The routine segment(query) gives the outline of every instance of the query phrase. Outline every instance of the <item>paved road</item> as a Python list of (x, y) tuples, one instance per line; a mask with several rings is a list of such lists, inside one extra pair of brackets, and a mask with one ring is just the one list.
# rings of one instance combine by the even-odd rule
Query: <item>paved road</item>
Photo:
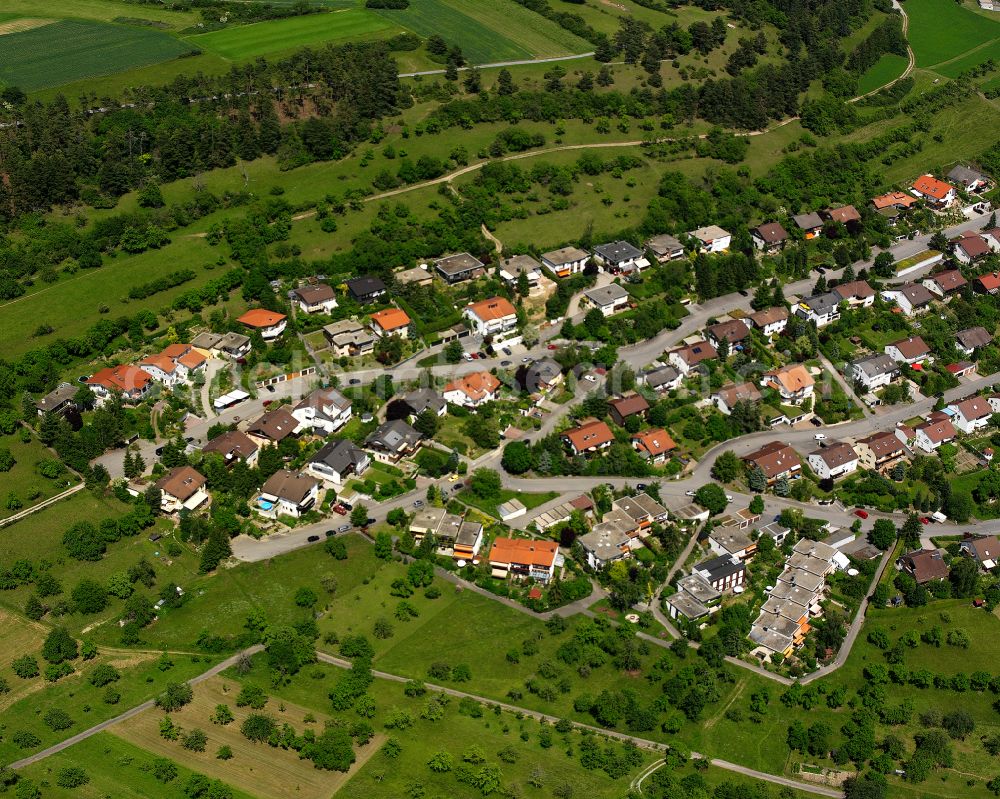
[[(12, 769), (20, 769), (40, 761), (75, 744), (139, 714), (155, 706), (155, 700), (149, 700), (112, 718), (98, 724), (34, 754), (10, 764)], [(194, 685), (218, 674), (237, 663), (243, 655), (250, 656), (263, 650), (263, 646), (255, 645), (236, 654), (211, 667), (204, 672), (188, 681), (189, 685)]]

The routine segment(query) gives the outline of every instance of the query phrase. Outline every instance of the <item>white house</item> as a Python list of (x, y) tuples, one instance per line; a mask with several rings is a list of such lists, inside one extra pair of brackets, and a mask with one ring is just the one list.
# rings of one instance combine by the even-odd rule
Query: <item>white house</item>
[(307, 465), (307, 471), (316, 478), (341, 486), (352, 476), (360, 476), (370, 465), (369, 454), (349, 440), (339, 439), (327, 443), (312, 457)]
[(649, 262), (640, 250), (627, 241), (620, 240), (595, 247), (594, 254), (595, 260), (613, 274), (639, 272), (649, 267)]
[(287, 317), (283, 314), (260, 308), (247, 311), (236, 320), (248, 328), (259, 332), (265, 341), (270, 341), (280, 337), (287, 325)]
[(882, 290), (881, 295), (884, 301), (895, 304), (908, 316), (924, 311), (934, 299), (934, 295), (923, 285), (915, 283), (908, 283), (895, 288)]
[(443, 390), (443, 398), (446, 402), (466, 407), (477, 407), (495, 400), (501, 387), (501, 381), (487, 370), (462, 376), (447, 384)]
[(896, 360), (884, 353), (870, 355), (850, 363), (845, 371), (848, 379), (860, 383), (868, 393), (877, 390), (888, 385), (899, 376), (900, 370)]
[(591, 306), (600, 310), (605, 317), (611, 316), (628, 308), (630, 296), (622, 286), (613, 283), (605, 286), (588, 289), (583, 292), (584, 297)]
[(807, 457), (807, 462), (815, 474), (821, 479), (835, 479), (851, 473), (857, 470), (859, 463), (859, 457), (850, 446), (842, 442), (837, 442), (811, 452)]
[(468, 321), (473, 330), (480, 336), (494, 336), (500, 333), (514, 329), (517, 325), (517, 316), (516, 309), (507, 299), (500, 297), (495, 297), (470, 304), (463, 310), (463, 315)]
[(726, 251), (730, 246), (732, 237), (731, 234), (720, 227), (715, 225), (709, 225), (690, 232), (688, 235), (697, 240), (700, 244), (699, 250), (703, 253), (718, 253)]
[(945, 419), (935, 421), (929, 421), (917, 426), (914, 430), (915, 435), (914, 444), (918, 449), (928, 453), (936, 451), (942, 444), (949, 443), (956, 438), (956, 431), (950, 420)]
[(948, 406), (948, 410), (953, 411), (952, 422), (955, 428), (966, 434), (970, 434), (985, 427), (989, 424), (993, 411), (989, 401), (979, 396), (972, 396)]
[(325, 434), (330, 434), (344, 426), (352, 418), (352, 402), (335, 388), (321, 388), (313, 391), (292, 409), (292, 414), (299, 423), (299, 429), (311, 428), (315, 431), (321, 431)]
[(762, 332), (765, 337), (770, 338), (780, 334), (785, 330), (789, 316), (789, 311), (785, 308), (780, 306), (776, 306), (771, 308), (765, 309), (752, 314), (747, 317), (752, 324)]
[(968, 265), (990, 254), (992, 249), (986, 237), (972, 231), (967, 231), (959, 237), (951, 241), (953, 256), (964, 265)]
[(154, 379), (168, 387), (184, 383), (195, 375), (204, 372), (208, 360), (206, 356), (189, 344), (176, 343), (168, 346), (160, 353), (147, 356), (137, 364)]
[(672, 235), (668, 234), (661, 234), (652, 237), (646, 241), (644, 246), (652, 253), (658, 262), (663, 263), (680, 258), (684, 256), (684, 248), (679, 239)]
[(884, 352), (897, 363), (906, 364), (911, 366), (923, 362), (928, 359), (931, 351), (928, 345), (918, 336), (911, 336), (904, 339), (885, 346)]
[(291, 298), (298, 306), (300, 311), (307, 314), (316, 313), (329, 313), (338, 306), (334, 289), (325, 283), (297, 288), (290, 292)]
[(256, 501), (257, 510), (263, 515), (273, 519), (282, 516), (298, 518), (314, 507), (318, 498), (320, 483), (312, 477), (305, 474), (281, 470), (272, 475), (265, 483)]
[(734, 406), (739, 402), (756, 402), (761, 400), (762, 396), (760, 391), (756, 385), (750, 382), (746, 382), (741, 384), (725, 386), (711, 396), (712, 401), (724, 415), (730, 415)]
[(515, 255), (501, 260), (499, 275), (509, 286), (516, 287), (518, 281), (521, 274), (525, 274), (530, 288), (538, 284), (542, 274), (542, 267), (535, 259), (528, 255)]
[(590, 258), (590, 253), (576, 247), (565, 247), (542, 254), (542, 264), (553, 272), (557, 277), (562, 278), (583, 272)]
[(817, 327), (822, 327), (836, 321), (840, 316), (839, 306), (841, 299), (834, 291), (802, 298), (795, 307), (795, 313), (802, 318), (815, 323)]
[[(970, 193), (977, 192), (988, 186), (989, 182), (988, 178), (980, 172), (964, 165), (956, 165), (947, 175), (948, 180), (955, 184), (960, 185), (965, 191)], [(990, 6), (994, 5), (991, 1)]]
[(204, 488), (207, 482), (206, 478), (190, 466), (180, 466), (173, 469), (157, 481), (154, 485), (161, 491), (161, 511), (165, 513), (171, 513), (183, 510), (195, 510), (210, 499)]
[(962, 330), (956, 333), (956, 347), (963, 355), (970, 356), (978, 349), (989, 345), (992, 341), (992, 337), (984, 327), (980, 326), (974, 327)]
[(772, 389), (778, 392), (783, 402), (798, 404), (813, 396), (815, 381), (805, 366), (801, 364), (791, 364), (766, 373), (762, 377), (761, 385)]
[(718, 358), (718, 352), (712, 344), (703, 340), (675, 349), (668, 354), (669, 361), (685, 378), (692, 369), (705, 360)]
[(953, 204), (957, 198), (957, 193), (955, 188), (947, 183), (938, 179), (931, 175), (927, 174), (918, 178), (911, 187), (911, 192), (916, 196), (925, 200), (930, 207), (939, 210), (947, 208)]

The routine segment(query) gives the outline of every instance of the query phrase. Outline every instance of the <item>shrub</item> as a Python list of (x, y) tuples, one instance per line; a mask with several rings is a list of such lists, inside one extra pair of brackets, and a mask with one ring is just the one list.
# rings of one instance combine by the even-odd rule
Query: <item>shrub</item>
[(43, 721), (48, 727), (54, 731), (59, 731), (67, 729), (73, 725), (73, 721), (66, 711), (60, 708), (51, 708), (43, 715)]
[(262, 714), (255, 713), (249, 715), (244, 721), (241, 726), (241, 732), (248, 740), (256, 742), (266, 742), (273, 732), (277, 729), (275, 721), (269, 716)]
[(184, 736), (182, 742), (182, 746), (187, 750), (199, 752), (205, 752), (207, 741), (207, 736), (205, 732), (199, 729), (193, 729)]
[(119, 680), (121, 675), (115, 667), (106, 663), (98, 665), (91, 673), (89, 679), (90, 683), (96, 687), (103, 687), (111, 683)]
[(78, 767), (67, 767), (60, 770), (57, 774), (56, 782), (58, 786), (65, 788), (74, 788), (82, 786), (90, 782), (89, 777), (85, 771)]
[(17, 731), (12, 737), (12, 741), (19, 749), (29, 749), (40, 745), (41, 741), (36, 735), (28, 731)]

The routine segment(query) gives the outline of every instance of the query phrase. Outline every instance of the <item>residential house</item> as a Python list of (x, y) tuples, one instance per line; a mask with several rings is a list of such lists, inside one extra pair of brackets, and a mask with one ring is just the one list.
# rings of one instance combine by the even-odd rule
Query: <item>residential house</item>
[(815, 474), (822, 480), (836, 479), (856, 471), (860, 460), (856, 453), (848, 444), (841, 442), (836, 442), (820, 448), (810, 453), (807, 457), (807, 463)]
[(605, 317), (611, 316), (628, 309), (630, 301), (630, 296), (624, 288), (616, 283), (584, 290), (583, 296), (587, 304), (600, 310)]
[(955, 259), (964, 265), (969, 265), (989, 255), (992, 250), (986, 237), (972, 231), (966, 231), (960, 236), (950, 241)]
[(255, 421), (250, 424), (246, 431), (248, 436), (260, 447), (277, 445), (284, 439), (297, 433), (300, 427), (300, 422), (292, 413), (289, 406), (281, 405), (266, 412)]
[(834, 291), (824, 293), (802, 298), (796, 305), (794, 309), (795, 313), (802, 318), (815, 323), (817, 327), (823, 327), (839, 319), (840, 315), (839, 307), (841, 299)]
[(576, 247), (569, 246), (541, 254), (542, 264), (554, 273), (556, 277), (563, 278), (583, 272), (590, 258), (590, 253)]
[(523, 384), (526, 391), (531, 392), (547, 392), (563, 383), (564, 379), (561, 366), (553, 359), (546, 357), (534, 362), (528, 366), (524, 373)]
[(840, 302), (847, 302), (851, 308), (864, 307), (870, 307), (874, 304), (875, 296), (875, 291), (865, 280), (856, 280), (839, 284), (833, 287), (831, 291), (836, 294)]
[(614, 441), (614, 434), (605, 422), (593, 418), (583, 419), (577, 427), (565, 431), (562, 435), (563, 440), (567, 444), (574, 455), (596, 452), (610, 446)]
[(482, 371), (464, 375), (449, 383), (443, 389), (443, 399), (447, 402), (465, 407), (478, 407), (496, 399), (502, 384), (494, 375), (487, 371)]
[(906, 316), (910, 316), (926, 310), (934, 299), (934, 295), (924, 286), (916, 283), (907, 283), (897, 287), (882, 290), (881, 295), (884, 301), (896, 304)]
[(537, 286), (542, 275), (542, 265), (529, 255), (514, 255), (501, 261), (499, 275), (510, 287), (516, 287), (521, 274), (525, 275), (528, 282), (529, 288)]
[(248, 311), (236, 320), (246, 327), (258, 332), (265, 341), (271, 341), (278, 338), (283, 332), (287, 324), (287, 317), (280, 313), (261, 308), (257, 308)]
[(580, 544), (586, 556), (587, 562), (592, 569), (599, 570), (613, 562), (631, 557), (633, 539), (629, 534), (622, 532), (615, 524), (602, 522), (594, 526), (590, 531), (576, 539)]
[(875, 210), (879, 211), (891, 208), (902, 210), (907, 210), (917, 203), (917, 199), (910, 195), (900, 191), (892, 191), (872, 199), (872, 204)]
[(693, 572), (699, 575), (714, 589), (722, 593), (730, 592), (744, 584), (746, 575), (746, 568), (745, 561), (731, 555), (721, 555), (694, 565)]
[(678, 348), (669, 352), (668, 357), (671, 364), (685, 377), (697, 366), (705, 360), (718, 358), (718, 352), (712, 344), (706, 341), (699, 341)]
[(147, 393), (152, 383), (152, 376), (143, 369), (136, 366), (126, 365), (102, 368), (89, 377), (85, 382), (99, 399), (103, 399), (119, 393), (124, 401), (135, 402), (141, 400)]
[(712, 587), (701, 575), (695, 573), (679, 579), (677, 585), (678, 591), (667, 598), (668, 611), (671, 618), (675, 619), (682, 617), (690, 621), (695, 621), (710, 614), (709, 603), (717, 602), (721, 597), (721, 593)]
[(427, 286), (433, 284), (433, 275), (429, 272), (426, 263), (412, 268), (402, 270), (394, 273), (393, 278), (399, 285), (408, 285)]
[(982, 569), (989, 571), (995, 568), (1000, 560), (1000, 540), (995, 535), (983, 536), (975, 536), (968, 534), (959, 542), (959, 549), (960, 553), (973, 559)]
[(60, 414), (76, 408), (75, 395), (79, 387), (64, 382), (35, 402), (36, 411), (39, 417), (47, 413)]
[(861, 222), (861, 215), (853, 205), (846, 205), (839, 207), (826, 209), (822, 214), (825, 218), (837, 223), (847, 226), (852, 226)]
[(370, 326), (373, 333), (380, 338), (396, 335), (404, 339), (408, 338), (411, 321), (407, 313), (400, 309), (393, 307), (384, 309), (369, 315), (371, 322)]
[(901, 556), (897, 562), (897, 568), (913, 577), (916, 582), (922, 585), (935, 580), (946, 580), (949, 575), (949, 568), (943, 557), (943, 552), (939, 549), (918, 549)]
[(353, 300), (359, 304), (368, 304), (386, 294), (387, 289), (385, 283), (381, 278), (372, 276), (362, 276), (345, 281), (348, 292)]
[(951, 421), (956, 429), (968, 435), (986, 427), (989, 423), (993, 412), (991, 405), (984, 397), (972, 396), (949, 405), (947, 409), (953, 412)]
[(644, 269), (649, 267), (649, 263), (640, 250), (627, 241), (621, 240), (615, 242), (599, 245), (594, 248), (594, 259), (612, 274), (640, 272)]
[(706, 331), (709, 339), (718, 347), (724, 339), (727, 341), (731, 348), (742, 344), (750, 335), (750, 330), (742, 320), (734, 319), (717, 323), (708, 327)]
[(779, 547), (783, 545), (785, 541), (791, 533), (790, 528), (784, 526), (777, 522), (771, 522), (758, 528), (758, 542), (761, 536), (767, 535), (773, 540), (775, 545)]
[(933, 275), (929, 276), (922, 281), (923, 286), (934, 294), (940, 297), (945, 297), (950, 296), (964, 288), (969, 283), (958, 269), (953, 269), (940, 272)]
[(759, 467), (767, 479), (768, 485), (772, 485), (783, 478), (790, 480), (800, 477), (802, 464), (798, 454), (793, 448), (783, 442), (775, 441), (767, 444), (742, 458), (743, 462), (750, 468)]
[(715, 527), (709, 534), (708, 542), (710, 550), (717, 555), (735, 558), (742, 561), (750, 560), (757, 552), (757, 544), (746, 530), (738, 527)]
[(976, 350), (989, 345), (992, 341), (992, 336), (982, 325), (962, 330), (956, 333), (956, 347), (963, 355), (972, 356)]
[(455, 559), (471, 561), (478, 555), (483, 543), (483, 525), (448, 512), (444, 508), (424, 507), (417, 511), (410, 524), (410, 531), (416, 543), (421, 543), (426, 535), (433, 536), (438, 552)]
[(981, 275), (975, 278), (973, 282), (975, 290), (980, 293), (995, 295), (1000, 291), (1000, 272), (995, 271)]
[(334, 289), (329, 285), (320, 283), (315, 285), (308, 285), (294, 289), (291, 293), (291, 297), (298, 305), (300, 311), (307, 314), (318, 313), (329, 313), (338, 306)]
[(140, 361), (138, 365), (150, 374), (153, 379), (167, 386), (180, 385), (194, 376), (205, 371), (208, 359), (203, 353), (190, 344), (176, 343), (167, 346), (162, 352), (148, 356)]
[(232, 332), (224, 334), (219, 334), (208, 332), (203, 332), (195, 337), (190, 344), (204, 355), (209, 355), (229, 358), (235, 360), (245, 357), (252, 349), (251, 339), (244, 335)]
[(896, 361), (886, 353), (869, 355), (849, 363), (845, 371), (847, 378), (853, 382), (859, 383), (867, 392), (875, 391), (888, 385), (900, 376), (900, 369)]
[(675, 388), (681, 384), (682, 377), (675, 367), (664, 365), (639, 374), (636, 381), (641, 385), (645, 385), (657, 393), (665, 392)]
[(405, 394), (398, 400), (393, 400), (392, 405), (399, 405), (408, 417), (417, 416), (428, 410), (436, 416), (444, 416), (447, 410), (447, 401), (435, 390), (429, 387), (415, 389)]
[(989, 183), (988, 178), (980, 172), (965, 165), (956, 165), (947, 175), (948, 180), (952, 183), (962, 187), (965, 192), (972, 193), (978, 192), (987, 187)]
[(762, 398), (762, 394), (756, 385), (749, 382), (738, 384), (731, 384), (720, 389), (711, 396), (711, 400), (723, 415), (730, 415), (734, 406), (739, 402), (759, 402)]
[(808, 240), (819, 236), (822, 231), (823, 225), (823, 221), (817, 212), (809, 212), (809, 213), (794, 215), (792, 218), (796, 225), (804, 234), (804, 238)]
[(271, 476), (264, 484), (256, 501), (257, 510), (263, 515), (273, 519), (282, 516), (298, 518), (311, 510), (318, 500), (320, 484), (316, 479), (303, 473), (297, 473), (286, 470), (280, 470)]
[(790, 364), (775, 370), (764, 373), (761, 385), (773, 389), (780, 395), (782, 402), (798, 405), (813, 395), (815, 382), (806, 367), (801, 364)]
[(345, 425), (352, 418), (352, 402), (337, 389), (332, 387), (316, 389), (293, 407), (292, 414), (299, 423), (300, 430), (310, 428), (315, 432), (320, 432), (325, 435), (331, 434)]
[(337, 439), (327, 443), (309, 459), (306, 469), (311, 475), (340, 487), (352, 476), (361, 476), (370, 464), (369, 454), (348, 439)]
[(633, 392), (624, 396), (608, 400), (609, 412), (612, 420), (620, 426), (624, 426), (627, 419), (633, 416), (642, 416), (651, 406), (641, 394)]
[(559, 557), (557, 542), (532, 539), (518, 539), (498, 537), (494, 540), (489, 557), (493, 577), (503, 579), (508, 577), (517, 578), (530, 578), (546, 583), (553, 578)]
[(911, 193), (920, 198), (924, 199), (931, 208), (938, 210), (946, 209), (954, 203), (957, 197), (957, 193), (954, 187), (945, 182), (938, 179), (928, 174), (918, 178), (911, 187)]
[(458, 253), (441, 258), (434, 261), (434, 267), (444, 280), (451, 284), (479, 277), (485, 273), (485, 265), (477, 258), (468, 253)]
[(204, 488), (207, 482), (206, 478), (190, 466), (180, 466), (172, 469), (153, 484), (161, 491), (160, 510), (165, 513), (173, 513), (183, 510), (194, 511), (210, 499)]
[(652, 237), (645, 242), (645, 248), (650, 251), (659, 263), (665, 263), (669, 261), (684, 257), (684, 247), (678, 238), (669, 234), (661, 234)]
[(929, 347), (920, 336), (912, 336), (885, 346), (884, 352), (897, 363), (911, 365), (921, 364), (929, 358), (931, 351)]
[(468, 321), (472, 329), (481, 337), (496, 336), (517, 327), (518, 322), (516, 310), (509, 300), (502, 297), (495, 297), (470, 304), (463, 310), (463, 315)]
[(789, 316), (787, 308), (780, 306), (771, 307), (751, 314), (747, 317), (754, 327), (760, 329), (764, 336), (769, 339), (776, 335), (780, 334), (785, 330)]
[(949, 443), (955, 439), (957, 434), (955, 428), (950, 420), (945, 419), (934, 421), (929, 421), (919, 425), (914, 429), (915, 437), (914, 442), (916, 447), (927, 453), (931, 453), (937, 450), (942, 444)]
[(718, 253), (727, 251), (730, 246), (732, 237), (730, 233), (716, 225), (709, 225), (690, 232), (688, 235), (695, 239), (699, 242), (699, 251), (703, 253)]
[(394, 464), (400, 461), (404, 457), (412, 455), (420, 445), (422, 435), (404, 421), (396, 419), (384, 422), (365, 439), (365, 444), (372, 452), (376, 460), (380, 462)]
[(252, 469), (256, 464), (260, 447), (245, 433), (239, 430), (231, 430), (220, 434), (207, 443), (202, 448), (202, 453), (215, 453), (220, 455), (228, 466), (240, 460)]
[(781, 224), (777, 222), (769, 222), (752, 229), (751, 234), (752, 241), (755, 249), (767, 252), (774, 252), (780, 250), (788, 239), (788, 234)]
[(357, 321), (350, 319), (346, 319), (325, 326), (322, 331), (334, 355), (338, 357), (345, 357), (362, 355), (373, 351), (376, 339), (372, 332)]
[(992, 251), (996, 252), (1000, 252), (1000, 227), (995, 227), (989, 229), (983, 230), (981, 234)]
[(660, 465), (668, 460), (671, 452), (678, 447), (667, 431), (661, 428), (656, 428), (631, 435), (631, 441), (634, 449), (645, 459), (654, 465)]

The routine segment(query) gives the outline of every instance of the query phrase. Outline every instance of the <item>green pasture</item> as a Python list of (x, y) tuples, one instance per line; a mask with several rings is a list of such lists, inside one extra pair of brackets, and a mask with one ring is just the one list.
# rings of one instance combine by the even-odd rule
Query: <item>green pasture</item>
[[(15, 465), (10, 471), (0, 474), (0, 518), (4, 518), (31, 507), (64, 491), (80, 480), (72, 473), (67, 471), (55, 479), (46, 478), (39, 473), (37, 468), (40, 461), (47, 460), (58, 460), (57, 456), (33, 438), (27, 443), (22, 442), (19, 434), (0, 437), (0, 448), (9, 449), (15, 460)], [(7, 496), (12, 493), (19, 499), (23, 507), (18, 510), (7, 508)]]
[(908, 39), (914, 51), (917, 65), (923, 67), (940, 64), (955, 58), (975, 48), (1000, 37), (1000, 22), (993, 23), (950, 0), (906, 0), (905, 9), (909, 18)]
[(148, 27), (134, 27), (80, 19), (65, 19), (38, 28), (0, 36), (0, 80), (28, 91), (58, 85), (72, 80), (109, 74), (173, 59), (191, 50), (190, 46), (164, 32)]
[(510, 0), (495, 0), (485, 3), (480, 0), (443, 0), (448, 6), (483, 24), (487, 28), (503, 34), (538, 58), (553, 57), (592, 51), (592, 45), (549, 20)]
[(363, 37), (390, 28), (389, 23), (375, 14), (360, 8), (352, 8), (328, 13), (314, 14), (229, 27), (216, 31), (187, 37), (187, 41), (202, 48), (234, 60), (245, 59), (351, 38)]
[(884, 54), (878, 62), (865, 72), (861, 77), (858, 84), (858, 94), (864, 94), (876, 90), (900, 76), (906, 68), (908, 61), (906, 57), (893, 54)]

